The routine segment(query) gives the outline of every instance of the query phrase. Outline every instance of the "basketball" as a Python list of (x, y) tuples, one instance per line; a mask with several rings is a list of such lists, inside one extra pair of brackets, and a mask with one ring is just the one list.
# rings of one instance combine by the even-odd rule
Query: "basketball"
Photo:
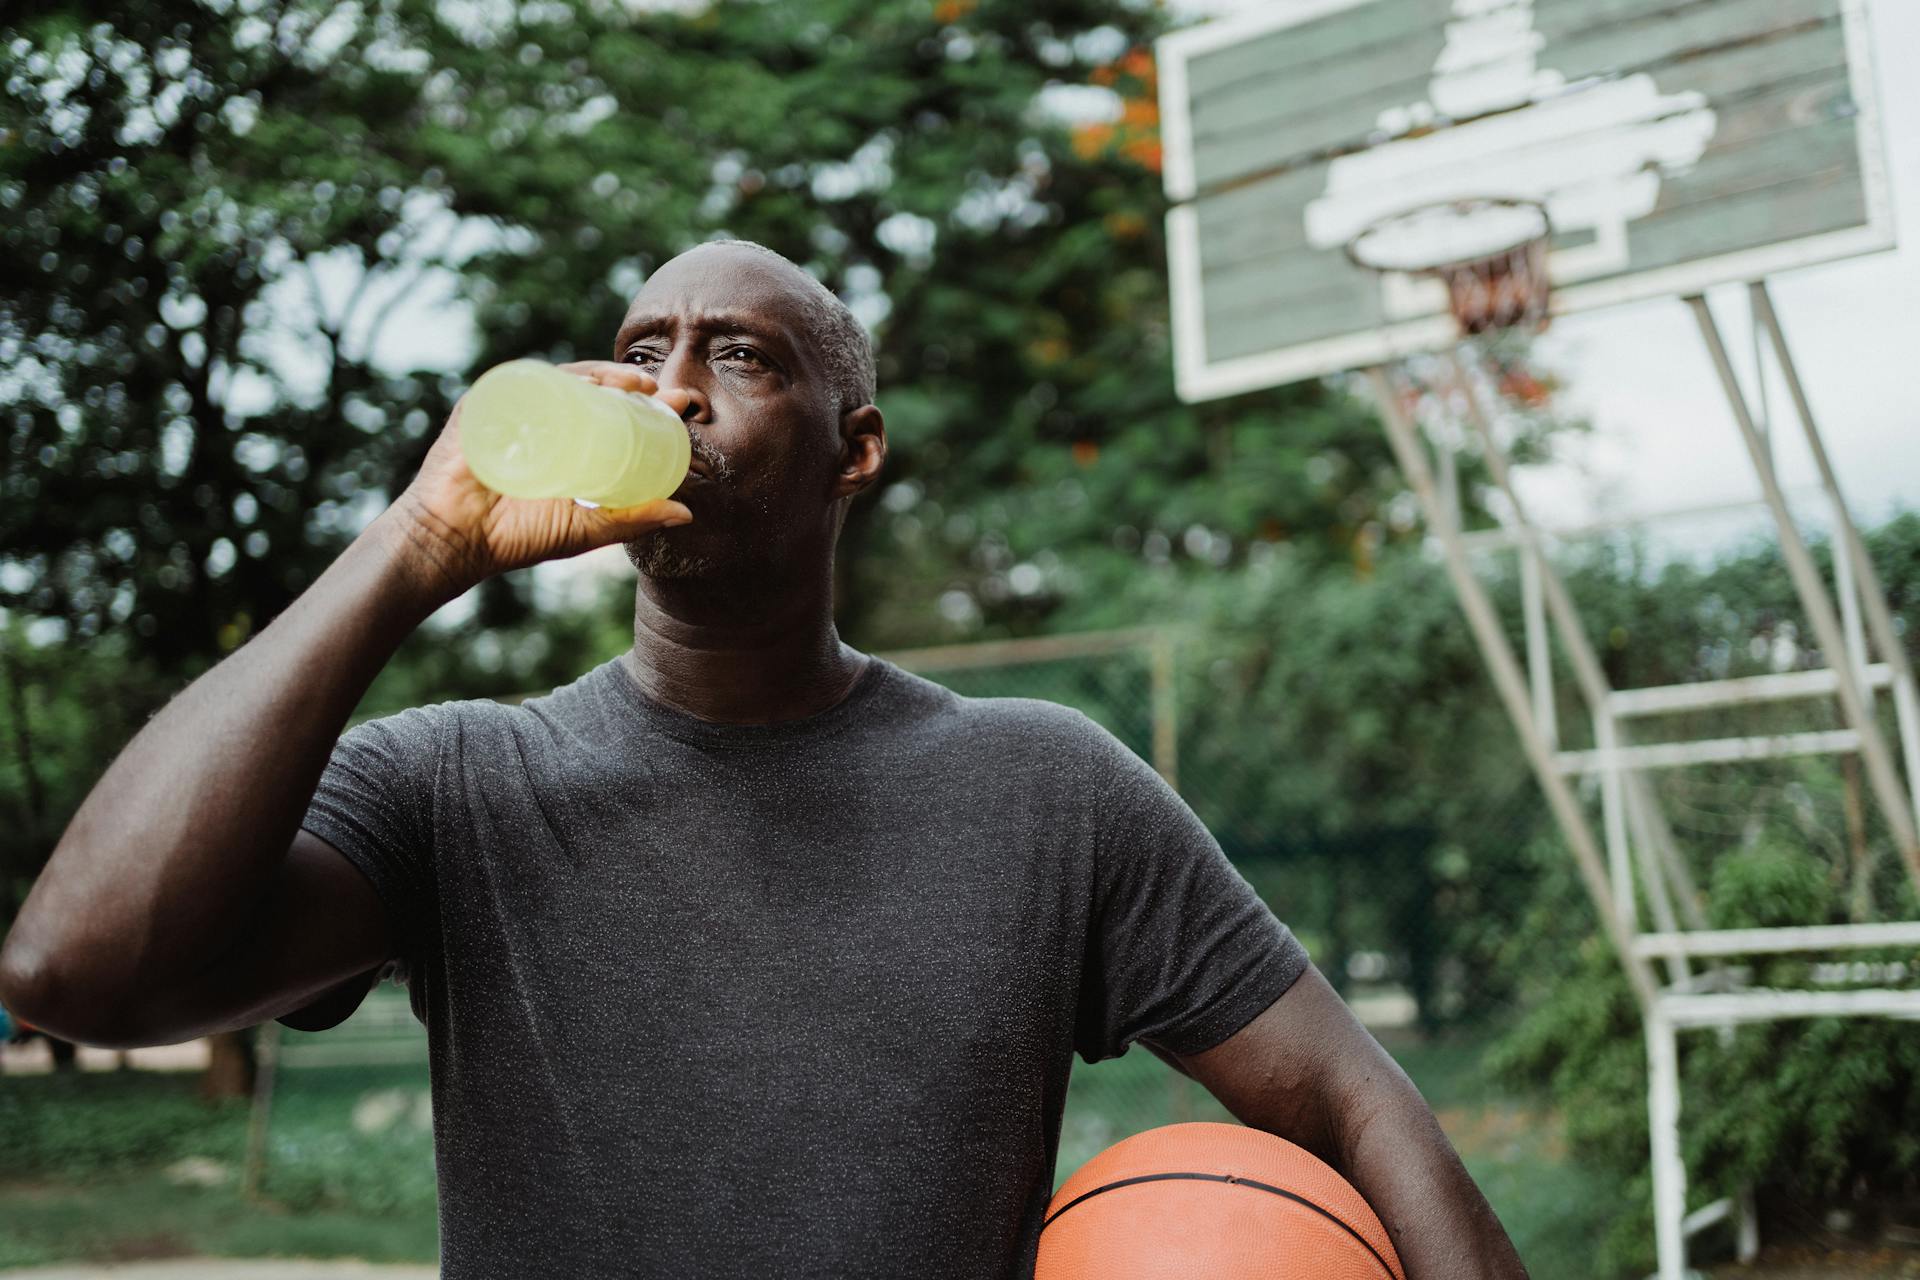
[(1327, 1164), (1290, 1142), (1256, 1129), (1228, 1123), (1184, 1123), (1150, 1130), (1121, 1141), (1090, 1160), (1059, 1188), (1050, 1203), (1041, 1235), (1034, 1280), (1404, 1280), (1404, 1272), (1382, 1224), (1361, 1195)]

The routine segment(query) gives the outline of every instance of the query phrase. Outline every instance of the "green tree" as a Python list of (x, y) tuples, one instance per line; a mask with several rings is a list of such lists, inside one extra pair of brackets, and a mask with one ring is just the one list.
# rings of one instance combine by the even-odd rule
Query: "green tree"
[[(1034, 629), (1143, 565), (1185, 559), (1218, 566), (1258, 541), (1286, 538), (1366, 558), (1396, 484), (1365, 412), (1338, 394), (1312, 388), (1190, 408), (1171, 396), (1148, 43), (1165, 21), (1157, 8), (1100, 3), (717, 3), (696, 13), (636, 11), (609, 2), (458, 7), (417, 0), (165, 0), (128, 10), (71, 0), (27, 0), (0, 18), (0, 208), (0, 406), (8, 441), (0, 492), (0, 607), (80, 646), (119, 633), (154, 673), (122, 696), (147, 711), (285, 607), (406, 476), (471, 371), (511, 354), (602, 355), (628, 294), (663, 257), (714, 234), (755, 236), (803, 262), (874, 317), (896, 450), (887, 493), (856, 510), (844, 558), (847, 631), (869, 644)], [(441, 662), (459, 692), (501, 691), (564, 676), (574, 649), (508, 644), (511, 661)], [(460, 646), (529, 618), (526, 574), (487, 585)], [(1048, 108), (1049, 90), (1098, 83), (1115, 93), (1122, 125), (1075, 128)], [(447, 304), (429, 323), (474, 331), (430, 358), (396, 332), (436, 290)]]

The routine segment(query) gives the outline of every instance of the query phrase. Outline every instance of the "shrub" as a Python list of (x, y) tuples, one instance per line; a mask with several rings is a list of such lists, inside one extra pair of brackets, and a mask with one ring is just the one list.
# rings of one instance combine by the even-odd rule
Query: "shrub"
[[(1692, 1206), (1751, 1186), (1760, 1202), (1762, 1223), (1816, 1217), (1819, 1210), (1909, 1194), (1920, 1184), (1920, 1038), (1912, 1024), (1885, 1020), (1828, 1018), (1743, 1025), (1728, 1033), (1695, 1030), (1681, 1036), (1682, 1140)], [(1599, 936), (1582, 941), (1492, 1056), (1493, 1068), (1512, 1082), (1545, 1090), (1565, 1116), (1569, 1146), (1577, 1159), (1632, 1190), (1634, 1211), (1613, 1224), (1597, 1255), (1600, 1273), (1644, 1273), (1654, 1262), (1644, 1034), (1638, 1010), (1614, 953)], [(1844, 921), (1843, 892), (1814, 859), (1796, 849), (1760, 845), (1719, 859), (1709, 892), (1709, 924), (1723, 929)], [(1752, 966), (1754, 985), (1805, 985), (1811, 963), (1797, 957), (1774, 957)], [(1911, 955), (1863, 953), (1859, 959), (1908, 959)], [(1550, 957), (1557, 940), (1547, 936), (1540, 953)], [(1536, 937), (1554, 930), (1535, 920)]]
[(197, 1097), (195, 1078), (130, 1072), (13, 1077), (0, 1092), (0, 1152), (4, 1152), (5, 1177), (70, 1180), (161, 1165), (191, 1154), (236, 1162), (244, 1145), (246, 1102), (208, 1103)]

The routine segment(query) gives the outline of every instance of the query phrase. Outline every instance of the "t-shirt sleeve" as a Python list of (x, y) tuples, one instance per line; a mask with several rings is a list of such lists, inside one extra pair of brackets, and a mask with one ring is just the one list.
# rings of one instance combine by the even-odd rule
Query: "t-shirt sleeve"
[(1099, 804), (1094, 893), (1076, 1034), (1076, 1049), (1088, 1063), (1120, 1055), (1137, 1039), (1180, 1055), (1198, 1053), (1222, 1043), (1277, 1000), (1308, 967), (1308, 953), (1234, 868), (1201, 820), (1151, 767), (1109, 736), (1114, 771)]
[(421, 956), (436, 935), (437, 902), (432, 833), (433, 800), (441, 739), (436, 708), (418, 708), (355, 726), (338, 740), (301, 825), (340, 851), (371, 883), (386, 909), (396, 958), (404, 969)]

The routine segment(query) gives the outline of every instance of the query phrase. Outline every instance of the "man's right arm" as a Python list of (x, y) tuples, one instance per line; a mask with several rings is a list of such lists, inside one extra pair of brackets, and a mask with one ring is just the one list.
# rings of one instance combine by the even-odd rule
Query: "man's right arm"
[[(190, 685), (141, 730), (97, 783), (68, 826), (0, 950), (0, 1002), (37, 1026), (76, 1041), (118, 1047), (171, 1042), (259, 1022), (305, 1005), (378, 966), (392, 948), (384, 912), (372, 885), (336, 850), (300, 826), (347, 717), (403, 639), (438, 607), (491, 574), (590, 549), (692, 518), (683, 505), (664, 501), (618, 511), (581, 508), (564, 499), (524, 502), (492, 494), (475, 481), (458, 450), (457, 409), (412, 484), (304, 593), (258, 635)], [(630, 368), (596, 363), (571, 368), (595, 380), (651, 393), (652, 380)]]
[(381, 962), (390, 942), (373, 887), (337, 852), (299, 827), (347, 716), (402, 640), (458, 589), (398, 503), (376, 521), (271, 625), (176, 697), (121, 752), (75, 814), (0, 951), (0, 994), (29, 1021), (74, 1040), (119, 1046), (172, 1041), (273, 1016)]

